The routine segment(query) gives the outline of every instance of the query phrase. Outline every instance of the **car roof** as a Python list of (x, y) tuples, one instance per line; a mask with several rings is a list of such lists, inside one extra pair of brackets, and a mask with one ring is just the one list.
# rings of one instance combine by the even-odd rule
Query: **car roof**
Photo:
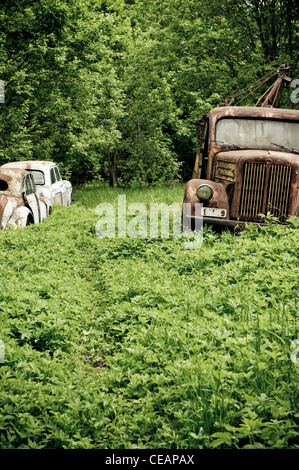
[(13, 179), (17, 179), (21, 180), (29, 173), (24, 169), (11, 167), (7, 168), (0, 167), (0, 179), (2, 179), (8, 182), (12, 180)]
[(57, 165), (53, 162), (49, 161), (32, 160), (28, 160), (30, 161), (24, 161), (10, 162), (5, 164), (0, 168), (22, 168), (28, 170), (42, 170), (48, 167), (49, 168)]

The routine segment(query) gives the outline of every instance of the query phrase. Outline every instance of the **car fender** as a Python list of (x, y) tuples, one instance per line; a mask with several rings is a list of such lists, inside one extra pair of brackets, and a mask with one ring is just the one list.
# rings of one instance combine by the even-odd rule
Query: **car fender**
[(63, 180), (63, 183), (68, 191), (70, 191), (72, 189), (72, 185), (70, 181), (66, 180)]
[(15, 207), (11, 199), (1, 194), (0, 199), (0, 220), (1, 228), (5, 229), (12, 215), (13, 211)]
[(67, 204), (65, 205), (70, 205), (71, 203), (72, 190), (72, 186), (71, 182), (67, 180), (63, 180), (63, 183), (66, 189), (67, 197)]
[(48, 186), (37, 186), (37, 191), (38, 195), (42, 198), (46, 198), (50, 203), (51, 205), (54, 198), (53, 194), (51, 190)]
[(207, 207), (219, 208), (227, 210), (227, 217), (229, 217), (229, 205), (228, 196), (224, 185), (213, 181), (202, 179), (192, 179), (186, 184), (183, 203), (191, 203), (191, 216), (195, 216), (195, 204), (201, 202), (196, 195), (196, 191), (199, 186), (205, 184), (209, 185), (213, 191), (213, 196), (208, 202), (204, 204), (206, 208)]
[(33, 217), (31, 212), (27, 207), (23, 206), (18, 206), (13, 212), (7, 224), (7, 226), (18, 227), (24, 227), (26, 226), (28, 221), (28, 217), (31, 215)]
[(40, 200), (40, 206), (41, 210), (42, 220), (46, 218), (50, 215), (52, 204), (50, 200), (46, 197), (41, 197)]

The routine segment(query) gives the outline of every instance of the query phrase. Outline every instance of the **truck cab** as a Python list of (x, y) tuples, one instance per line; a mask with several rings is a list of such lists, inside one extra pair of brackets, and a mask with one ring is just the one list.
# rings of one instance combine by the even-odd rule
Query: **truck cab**
[[(197, 155), (192, 179), (186, 185), (183, 202), (191, 206), (185, 215), (183, 203), (183, 214), (185, 223), (192, 228), (197, 217), (202, 218), (203, 224), (233, 228), (251, 222), (255, 224), (264, 224), (266, 215), (270, 213), (283, 224), (287, 224), (289, 216), (299, 216), (299, 111), (295, 110), (265, 107), (219, 106), (201, 118), (198, 123), (200, 148)], [(200, 214), (197, 210), (198, 203), (200, 203)]]

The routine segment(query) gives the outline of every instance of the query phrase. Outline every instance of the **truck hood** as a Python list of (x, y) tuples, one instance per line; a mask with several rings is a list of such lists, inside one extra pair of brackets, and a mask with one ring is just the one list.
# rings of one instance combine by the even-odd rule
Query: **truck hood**
[(217, 160), (228, 162), (237, 163), (244, 159), (248, 162), (266, 162), (270, 163), (283, 164), (287, 163), (295, 166), (299, 166), (299, 154), (288, 152), (277, 151), (257, 149), (238, 149), (236, 150), (222, 151), (218, 152), (215, 156)]

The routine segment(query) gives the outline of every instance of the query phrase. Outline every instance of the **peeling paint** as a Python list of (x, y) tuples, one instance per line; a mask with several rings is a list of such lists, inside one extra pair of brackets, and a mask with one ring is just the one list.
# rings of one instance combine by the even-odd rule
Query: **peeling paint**
[(18, 227), (22, 227), (26, 226), (29, 215), (32, 216), (34, 223), (39, 223), (43, 220), (39, 215), (42, 211), (43, 219), (49, 215), (49, 210), (45, 209), (50, 207), (50, 203), (44, 198), (43, 202), (36, 191), (32, 176), (25, 170), (18, 168), (6, 168), (0, 167), (0, 181), (6, 182), (8, 186), (2, 185), (2, 190), (0, 190), (0, 225), (3, 230), (9, 226)]
[[(282, 223), (286, 223), (288, 216), (299, 215), (299, 155), (292, 149), (275, 150), (268, 148), (257, 147), (235, 148), (233, 144), (220, 143), (216, 141), (216, 125), (220, 119), (235, 118), (275, 120), (293, 123), (297, 121), (299, 127), (299, 111), (289, 109), (228, 106), (222, 106), (212, 110), (198, 121), (198, 139), (200, 146), (200, 158), (197, 156), (192, 179), (186, 185), (183, 203), (191, 203), (191, 218), (194, 218), (194, 205), (199, 202), (203, 202), (204, 207), (226, 209), (226, 217), (222, 219), (215, 217), (203, 217), (203, 223), (215, 225), (232, 227), (250, 222), (264, 224), (264, 218), (258, 214), (273, 213)], [(196, 194), (197, 187), (202, 184), (209, 184), (213, 190), (213, 195), (209, 201), (204, 202), (199, 200)], [(199, 162), (206, 158), (207, 164), (205, 179), (199, 177)]]
[[(40, 184), (36, 182), (37, 191), (43, 196), (44, 196), (53, 204), (61, 204), (66, 206), (71, 204), (72, 186), (71, 182), (61, 178), (58, 166), (54, 162), (48, 161), (30, 160), (28, 161), (22, 161), (6, 163), (0, 168), (19, 168), (28, 171), (37, 171), (42, 173), (44, 177), (44, 184)], [(54, 169), (54, 182), (51, 178), (51, 173)]]

